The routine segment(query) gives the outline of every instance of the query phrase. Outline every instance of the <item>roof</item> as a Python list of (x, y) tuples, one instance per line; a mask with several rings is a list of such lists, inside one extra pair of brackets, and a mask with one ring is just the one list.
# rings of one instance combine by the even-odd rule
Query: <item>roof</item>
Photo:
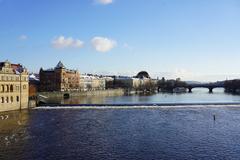
[(143, 71), (142, 71), (138, 73), (136, 77), (139, 78), (150, 78), (149, 74), (147, 73), (149, 72)]
[(57, 69), (64, 68), (65, 68), (65, 67), (61, 61), (59, 61), (55, 68)]
[[(4, 62), (0, 62), (0, 68), (5, 67), (6, 67), (6, 65), (9, 69), (10, 68), (14, 71), (12, 72), (18, 73), (22, 73), (23, 72), (25, 68), (20, 64), (12, 64), (7, 60)], [(9, 65), (8, 67), (7, 65), (8, 65)]]
[(32, 81), (30, 80), (35, 81), (39, 81), (39, 77), (36, 77), (40, 75), (34, 74), (33, 73), (29, 75), (29, 80)]

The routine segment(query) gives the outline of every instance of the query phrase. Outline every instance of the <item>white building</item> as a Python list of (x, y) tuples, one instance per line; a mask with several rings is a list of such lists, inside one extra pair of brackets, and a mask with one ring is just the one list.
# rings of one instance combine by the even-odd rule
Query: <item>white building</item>
[(105, 79), (98, 76), (89, 75), (83, 74), (85, 75), (81, 75), (80, 78), (80, 90), (83, 91), (101, 90), (105, 90), (106, 86), (106, 81)]

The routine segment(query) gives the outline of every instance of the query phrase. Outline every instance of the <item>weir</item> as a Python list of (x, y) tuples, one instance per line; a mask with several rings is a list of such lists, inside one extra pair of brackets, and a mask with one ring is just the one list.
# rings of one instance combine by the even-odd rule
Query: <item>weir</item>
[(63, 105), (65, 104), (59, 105), (55, 104), (57, 105), (50, 104), (52, 105), (40, 106), (33, 109), (44, 109), (48, 110), (55, 109), (148, 109), (167, 108), (194, 108), (213, 107), (240, 107), (240, 103), (154, 103), (150, 104), (87, 104)]

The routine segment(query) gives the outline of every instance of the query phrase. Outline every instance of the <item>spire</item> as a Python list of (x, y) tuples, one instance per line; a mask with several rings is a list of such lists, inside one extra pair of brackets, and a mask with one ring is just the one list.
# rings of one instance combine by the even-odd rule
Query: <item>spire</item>
[(55, 68), (58, 69), (64, 69), (65, 67), (61, 61), (60, 60)]

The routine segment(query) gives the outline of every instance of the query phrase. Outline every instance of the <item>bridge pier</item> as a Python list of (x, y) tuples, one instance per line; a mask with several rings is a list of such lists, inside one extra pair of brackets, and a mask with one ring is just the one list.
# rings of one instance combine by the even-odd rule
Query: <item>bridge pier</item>
[(192, 88), (188, 88), (188, 92), (191, 93), (192, 93)]
[(213, 93), (213, 88), (207, 88), (209, 89), (209, 93)]

